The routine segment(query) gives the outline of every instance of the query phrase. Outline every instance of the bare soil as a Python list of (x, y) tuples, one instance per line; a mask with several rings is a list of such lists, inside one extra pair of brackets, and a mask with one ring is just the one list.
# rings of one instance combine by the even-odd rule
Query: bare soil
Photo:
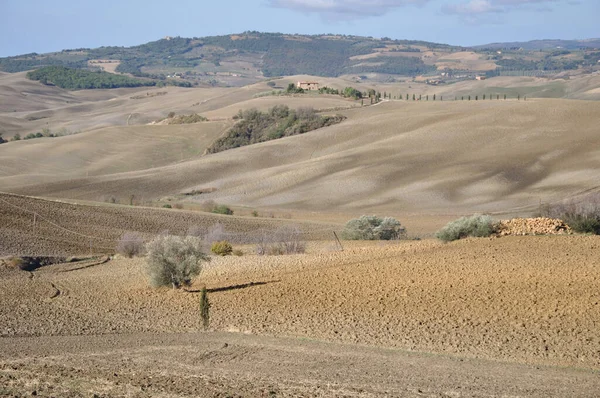
[[(391, 244), (344, 242), (345, 251), (332, 251), (331, 242), (311, 242), (308, 254), (273, 257), (251, 256), (252, 247), (243, 247), (244, 257), (213, 258), (189, 292), (148, 288), (142, 259), (115, 259), (103, 264), (86, 267), (69, 264), (47, 266), (31, 273), (5, 268), (0, 277), (0, 374), (6, 386), (19, 393), (56, 394), (48, 386), (89, 394), (148, 396), (228, 396), (296, 396), (593, 396), (600, 387), (600, 362), (598, 253), (600, 238), (584, 236), (532, 236), (464, 240), (446, 244), (431, 240), (398, 242)], [(211, 333), (200, 333), (199, 290), (206, 284), (211, 302)]]

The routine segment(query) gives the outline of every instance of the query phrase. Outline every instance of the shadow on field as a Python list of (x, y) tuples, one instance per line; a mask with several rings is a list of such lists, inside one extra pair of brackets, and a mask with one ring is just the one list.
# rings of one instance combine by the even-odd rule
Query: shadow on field
[[(243, 284), (234, 285), (207, 289), (208, 293), (220, 292), (234, 290), (243, 289), (251, 287), (282, 282), (279, 280), (272, 280), (274, 281), (258, 282), (251, 282)], [(187, 292), (192, 293), (199, 293), (203, 290), (186, 290)]]

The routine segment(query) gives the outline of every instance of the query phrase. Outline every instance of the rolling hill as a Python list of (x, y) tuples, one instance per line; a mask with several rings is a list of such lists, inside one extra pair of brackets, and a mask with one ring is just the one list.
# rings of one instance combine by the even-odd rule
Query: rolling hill
[[(195, 190), (213, 190), (189, 201), (211, 200), (238, 206), (358, 214), (366, 212), (390, 213), (453, 214), (477, 211), (499, 212), (535, 210), (540, 203), (556, 200), (599, 188), (594, 176), (599, 166), (597, 120), (600, 102), (541, 99), (513, 101), (387, 101), (374, 106), (339, 111), (349, 118), (340, 124), (301, 135), (235, 149), (211, 155), (202, 155), (202, 148), (222, 131), (223, 122), (211, 122), (190, 126), (154, 126), (105, 129), (72, 136), (9, 143), (0, 146), (0, 161), (3, 171), (0, 182), (5, 191), (23, 194), (102, 201), (107, 195), (124, 198), (132, 194), (150, 201), (159, 201)], [(160, 142), (167, 132), (177, 143)], [(194, 134), (204, 137), (186, 145)], [(129, 148), (124, 156), (121, 148)]]

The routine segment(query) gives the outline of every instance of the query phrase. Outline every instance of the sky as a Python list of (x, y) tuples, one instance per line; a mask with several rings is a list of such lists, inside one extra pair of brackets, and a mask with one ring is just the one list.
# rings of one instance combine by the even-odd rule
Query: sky
[(34, 52), (41, 53), (78, 48), (93, 48), (101, 46), (132, 46), (156, 40), (166, 36), (199, 37), (252, 31), (310, 34), (333, 33), (400, 39), (412, 39), (466, 46), (496, 42), (525, 41), (537, 39), (579, 39), (600, 37), (600, 0), (314, 0), (226, 0), (216, 1), (194, 0), (163, 1), (145, 0), (105, 0), (99, 1), (77, 0), (0, 0), (0, 57)]

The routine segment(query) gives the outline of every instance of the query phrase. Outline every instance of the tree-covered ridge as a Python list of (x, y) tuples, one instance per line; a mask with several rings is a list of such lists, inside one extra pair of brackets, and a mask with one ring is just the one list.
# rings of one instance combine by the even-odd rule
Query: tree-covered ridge
[[(346, 74), (367, 73), (381, 73), (394, 75), (413, 76), (434, 72), (437, 65), (430, 65), (445, 54), (468, 50), (464, 47), (414, 40), (398, 40), (342, 35), (292, 35), (276, 33), (245, 32), (240, 34), (195, 38), (168, 37), (141, 45), (129, 47), (118, 47), (114, 46), (89, 49), (84, 48), (46, 54), (27, 54), (14, 57), (0, 58), (0, 70), (7, 72), (25, 71), (47, 66), (61, 66), (86, 69), (91, 60), (119, 60), (116, 72), (127, 73), (137, 77), (165, 80), (171, 75), (177, 74), (182, 77), (177, 84), (190, 85), (189, 80), (203, 81), (196, 76), (215, 76), (218, 72), (257, 77), (254, 72), (259, 71), (266, 77), (302, 74), (335, 77)], [(549, 43), (559, 46), (562, 41), (541, 41), (530, 44), (544, 47), (543, 51), (536, 51), (501, 47), (501, 52), (496, 52), (496, 45), (468, 49), (494, 62), (504, 70), (567, 70), (594, 65), (592, 60), (585, 58), (591, 52), (590, 47), (595, 41), (578, 41), (579, 50), (568, 47), (573, 54), (556, 54), (556, 46), (545, 46)], [(413, 57), (389, 56), (401, 52), (418, 53)], [(375, 54), (370, 59), (357, 59), (357, 55)], [(460, 62), (456, 70), (461, 71)]]
[(343, 115), (327, 116), (320, 116), (313, 108), (302, 108), (294, 110), (285, 105), (278, 105), (265, 112), (261, 112), (255, 109), (241, 111), (236, 117), (241, 120), (223, 137), (214, 142), (207, 150), (208, 153), (215, 153), (230, 149), (271, 140), (306, 133), (324, 127), (339, 123), (345, 119)]
[[(11, 72), (30, 70), (45, 66), (61, 66), (79, 68), (87, 68), (87, 60), (104, 59), (120, 60), (117, 72), (133, 74), (131, 75), (164, 80), (165, 76), (145, 73), (142, 68), (176, 68), (193, 69), (202, 63), (218, 64), (229, 57), (253, 55), (262, 60), (258, 66), (265, 76), (274, 76), (300, 74), (309, 74), (321, 76), (337, 76), (347, 73), (355, 73), (352, 69), (361, 60), (350, 60), (353, 56), (369, 54), (388, 44), (394, 44), (406, 46), (423, 45), (441, 48), (449, 46), (419, 41), (395, 40), (382, 40), (364, 37), (337, 35), (287, 35), (276, 33), (247, 32), (239, 35), (228, 35), (199, 38), (189, 38), (171, 37), (132, 47), (118, 47), (114, 46), (89, 49), (66, 50), (62, 52), (42, 55), (38, 54), (27, 54), (16, 57), (0, 58), (0, 70)], [(419, 59), (402, 62), (384, 62), (383, 70), (379, 71), (377, 67), (370, 67), (369, 71), (400, 74), (406, 74), (406, 70), (422, 69)], [(406, 62), (415, 62), (417, 67), (407, 67)]]
[(157, 83), (155, 81), (135, 79), (127, 76), (114, 74), (101, 71), (99, 72), (92, 72), (87, 70), (67, 68), (62, 66), (47, 66), (27, 73), (27, 78), (38, 81), (44, 84), (52, 84), (62, 88), (71, 90), (86, 89), (103, 89), (125, 87), (153, 86)]
[(87, 65), (87, 58), (67, 57), (61, 57), (43, 56), (36, 53), (31, 53), (13, 57), (0, 58), (0, 70), (6, 72), (13, 73), (25, 71), (47, 66), (55, 65), (74, 68), (85, 68)]

